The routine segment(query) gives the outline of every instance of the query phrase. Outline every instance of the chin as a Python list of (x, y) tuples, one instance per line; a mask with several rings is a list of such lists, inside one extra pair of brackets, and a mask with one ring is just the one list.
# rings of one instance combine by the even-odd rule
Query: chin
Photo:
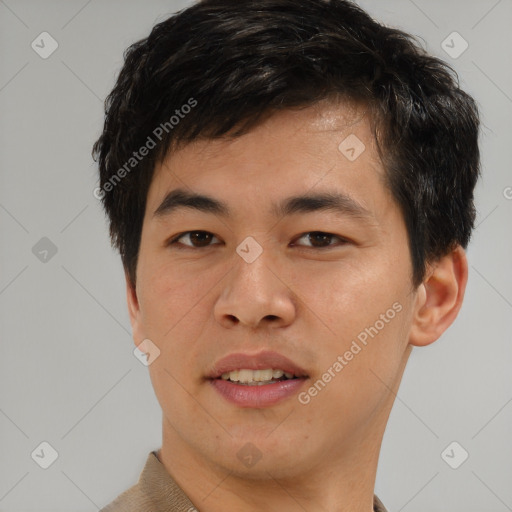
[(233, 476), (246, 480), (262, 481), (267, 480), (292, 478), (301, 469), (297, 464), (298, 460), (290, 461), (285, 460), (277, 454), (266, 454), (262, 453), (261, 458), (252, 460), (252, 462), (240, 460), (236, 454), (232, 457), (224, 457), (216, 462), (224, 471), (229, 473)]
[(257, 434), (251, 435), (245, 430), (245, 435), (235, 436), (218, 445), (217, 449), (211, 454), (213, 462), (235, 476), (246, 479), (265, 480), (273, 478), (285, 478), (293, 476), (305, 462), (305, 451), (297, 447), (301, 445), (293, 435), (284, 438), (280, 438), (270, 430), (263, 432), (260, 428)]

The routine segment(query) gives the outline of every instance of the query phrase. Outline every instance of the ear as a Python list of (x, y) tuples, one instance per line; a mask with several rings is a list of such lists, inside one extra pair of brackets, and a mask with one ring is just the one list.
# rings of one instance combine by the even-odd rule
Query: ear
[(126, 290), (128, 311), (132, 328), (132, 334), (135, 345), (138, 346), (145, 338), (142, 325), (142, 315), (139, 304), (135, 286), (133, 286), (127, 272), (125, 271)]
[(462, 305), (468, 276), (468, 266), (465, 252), (461, 246), (457, 246), (454, 250), (431, 266), (426, 279), (418, 288), (412, 323), (409, 335), (409, 344), (416, 346), (426, 346), (437, 340), (442, 334), (454, 321)]

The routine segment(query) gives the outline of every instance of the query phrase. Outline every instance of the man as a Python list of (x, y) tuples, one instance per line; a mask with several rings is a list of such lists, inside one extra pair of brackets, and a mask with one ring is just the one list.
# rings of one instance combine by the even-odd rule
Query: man
[(456, 318), (462, 303), (468, 274), (465, 253), (475, 218), (473, 191), (479, 174), (478, 113), (474, 101), (459, 88), (449, 67), (421, 50), (407, 34), (378, 24), (357, 6), (345, 0), (205, 0), (156, 25), (148, 38), (130, 46), (115, 87), (107, 99), (104, 131), (92, 150), (101, 171), (97, 192), (109, 217), (112, 242), (120, 251), (126, 275), (127, 297), (135, 344), (147, 356), (151, 380), (163, 412), (163, 446), (150, 453), (138, 482), (103, 511), (302, 511), (357, 512), (386, 511), (374, 492), (379, 452), (386, 425), (411, 349), (434, 343)]

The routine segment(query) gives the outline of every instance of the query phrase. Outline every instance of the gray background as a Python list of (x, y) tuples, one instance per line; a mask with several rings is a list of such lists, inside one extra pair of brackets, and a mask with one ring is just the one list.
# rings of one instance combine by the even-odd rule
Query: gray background
[[(122, 61), (122, 52), (129, 44), (148, 34), (151, 26), (190, 2), (151, 0), (56, 1), (0, 0), (0, 352), (0, 511), (86, 512), (99, 509), (136, 481), (149, 452), (161, 444), (161, 412), (151, 386), (147, 368), (134, 357), (120, 259), (109, 247), (106, 220), (92, 192), (97, 185), (96, 170), (89, 151), (103, 124), (102, 101), (111, 88)], [(375, 490), (391, 512), (500, 512), (512, 509), (511, 427), (512, 299), (511, 246), (512, 194), (511, 153), (512, 73), (512, 0), (432, 1), (423, 0), (363, 1), (359, 3), (377, 18), (421, 37), (430, 51), (446, 59), (458, 71), (463, 87), (478, 99), (484, 125), (481, 137), (483, 177), (477, 189), (478, 225), (468, 252), (470, 273), (465, 302), (455, 324), (434, 345), (413, 351), (385, 434)], [(42, 31), (48, 31), (60, 46), (48, 59), (42, 59), (30, 46)], [(447, 465), (440, 453), (455, 440), (469, 453), (469, 458), (456, 470)], [(447, 55), (440, 44), (455, 30), (469, 43), (469, 48), (456, 59)], [(58, 459), (45, 471), (30, 456), (44, 440), (58, 451)], [(38, 242), (45, 236), (58, 248), (55, 255), (48, 251), (48, 241)], [(463, 453), (458, 446), (450, 455), (455, 462)]]

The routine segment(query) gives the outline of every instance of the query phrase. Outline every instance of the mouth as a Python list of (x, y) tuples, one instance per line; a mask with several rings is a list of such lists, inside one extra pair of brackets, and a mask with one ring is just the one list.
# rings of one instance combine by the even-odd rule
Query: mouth
[(275, 352), (267, 351), (256, 354), (232, 354), (222, 359), (215, 364), (213, 369), (207, 377), (215, 390), (227, 401), (240, 407), (261, 408), (271, 406), (297, 393), (309, 377), (305, 370), (284, 356)]
[(279, 382), (301, 378), (303, 378), (281, 369), (273, 369), (268, 369), (259, 370), (245, 369), (239, 369), (223, 373), (219, 378), (223, 380), (241, 385), (252, 386), (259, 386), (273, 384)]

